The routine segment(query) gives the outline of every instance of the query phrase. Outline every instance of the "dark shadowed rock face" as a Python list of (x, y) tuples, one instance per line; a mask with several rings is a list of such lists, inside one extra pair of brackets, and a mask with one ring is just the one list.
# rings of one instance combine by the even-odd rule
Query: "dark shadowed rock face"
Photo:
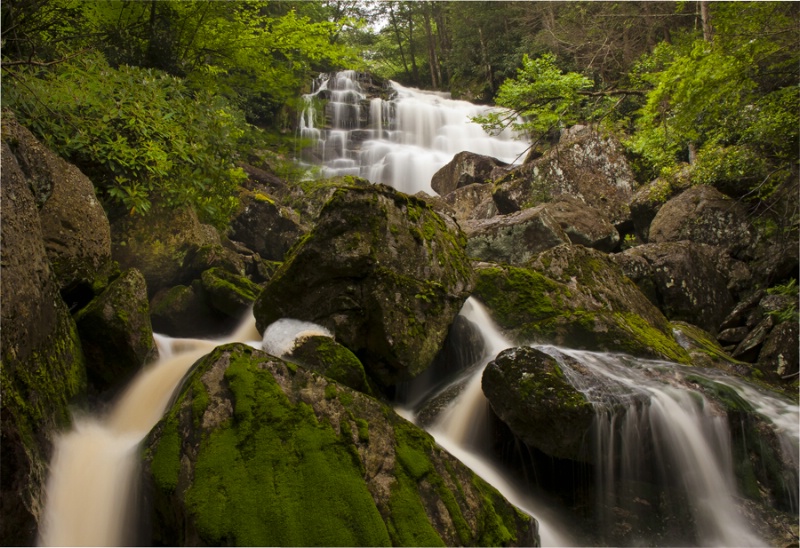
[(700, 185), (689, 189), (664, 204), (653, 219), (649, 229), (649, 242), (654, 243), (675, 242), (685, 240), (721, 247), (735, 257), (743, 257), (747, 255), (754, 240), (754, 235), (749, 223), (743, 206), (710, 186)]
[(588, 455), (583, 452), (585, 439), (592, 425), (595, 415), (593, 407), (586, 397), (569, 383), (557, 361), (552, 357), (534, 348), (521, 347), (504, 350), (486, 367), (482, 379), (482, 388), (493, 409), (500, 419), (508, 425), (514, 434), (528, 444), (554, 457), (582, 460)]
[(570, 242), (559, 224), (549, 212), (544, 204), (507, 215), (498, 216), (485, 220), (475, 221), (463, 224), (468, 235), (467, 251), (470, 256), (480, 260), (506, 263), (514, 265), (522, 265), (544, 250)]
[(36, 204), (27, 179), (5, 140), (2, 144), (2, 202), (0, 249), (2, 267), (1, 286), (2, 342), (2, 366), (0, 370), (2, 392), (1, 455), (2, 473), (0, 479), (1, 507), (0, 536), (7, 545), (31, 545), (34, 541), (36, 522), (42, 511), (42, 495), (54, 432), (67, 426), (70, 420), (69, 405), (87, 388), (84, 361), (76, 326), (59, 294), (60, 284), (50, 266)]
[(144, 475), (151, 488), (153, 543), (160, 545), (348, 546), (539, 545), (535, 521), (509, 504), (500, 494), (435, 444), (432, 437), (403, 419), (379, 401), (244, 345), (230, 345), (217, 348), (197, 365), (174, 404), (146, 441)]
[(128, 269), (75, 316), (87, 362), (88, 377), (96, 389), (104, 390), (117, 387), (148, 361), (156, 358), (158, 354), (153, 338), (145, 280), (136, 269)]
[(431, 187), (443, 197), (456, 189), (473, 184), (483, 184), (488, 183), (502, 176), (509, 164), (492, 157), (480, 155), (472, 152), (465, 151), (459, 153), (447, 164), (434, 174), (431, 180)]
[(243, 244), (260, 255), (264, 259), (276, 261), (282, 261), (287, 251), (304, 232), (297, 214), (276, 202), (269, 194), (262, 190), (256, 190), (252, 192), (246, 192), (242, 194), (240, 208), (232, 220), (230, 238)]
[(644, 258), (650, 268), (629, 268), (637, 263), (630, 261), (621, 261), (628, 276), (641, 286), (654, 288), (658, 305), (667, 318), (692, 323), (713, 334), (717, 333), (723, 320), (732, 310), (735, 303), (728, 287), (729, 281), (719, 268), (725, 262), (720, 260), (720, 248), (684, 241), (658, 244), (647, 244), (627, 250), (620, 255)]
[(91, 287), (98, 273), (111, 259), (111, 236), (109, 222), (101, 205), (96, 198), (92, 182), (75, 166), (66, 162), (44, 146), (26, 129), (12, 119), (4, 120), (4, 135), (33, 194), (39, 213), (42, 235), (49, 260), (60, 287), (68, 291), (81, 284)]
[(300, 242), (268, 284), (255, 304), (254, 313), (260, 331), (278, 319), (286, 317), (314, 322), (331, 330), (338, 341), (357, 355), (371, 376), (386, 386), (416, 376), (429, 366), (444, 341), (449, 327), (474, 285), (471, 265), (464, 252), (465, 238), (452, 219), (440, 216), (426, 202), (377, 185), (365, 188), (349, 187), (338, 189), (323, 209), (314, 230)]

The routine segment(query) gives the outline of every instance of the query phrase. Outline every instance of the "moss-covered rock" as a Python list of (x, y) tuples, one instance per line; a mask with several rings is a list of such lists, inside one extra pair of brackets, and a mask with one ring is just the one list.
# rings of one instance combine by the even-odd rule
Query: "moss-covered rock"
[(197, 365), (171, 409), (151, 433), (145, 452), (145, 474), (152, 486), (153, 543), (168, 545), (357, 546), (406, 545), (538, 545), (535, 521), (521, 513), (463, 465), (436, 446), (433, 439), (372, 398), (244, 345), (220, 346)]
[(218, 267), (214, 267), (203, 272), (201, 276), (202, 287), (209, 305), (216, 310), (230, 317), (239, 318), (254, 302), (260, 293), (261, 288), (247, 278), (230, 272)]
[(672, 323), (678, 341), (689, 353), (692, 359), (692, 365), (719, 369), (741, 375), (747, 375), (750, 371), (750, 365), (735, 359), (727, 354), (711, 334), (700, 328), (685, 322), (676, 321)]
[(426, 202), (379, 185), (340, 188), (325, 206), (313, 231), (299, 242), (256, 301), (254, 311), (259, 331), (283, 316), (320, 324), (333, 332), (337, 340), (357, 355), (371, 376), (386, 386), (417, 375), (428, 367), (441, 347), (449, 327), (472, 288), (473, 278), (471, 266), (464, 252), (465, 238), (453, 220), (438, 215)]
[(311, 336), (300, 339), (293, 350), (286, 356), (287, 360), (295, 362), (303, 366), (353, 389), (368, 394), (372, 394), (368, 383), (363, 366), (360, 361), (352, 352), (329, 337), (321, 336)]
[(639, 356), (662, 358), (688, 363), (689, 355), (675, 340), (667, 320), (606, 255), (598, 251), (578, 246), (563, 245), (544, 252), (526, 268), (483, 264), (477, 270), (477, 282), (474, 295), (486, 305), (499, 325), (520, 341), (558, 344), (578, 349), (620, 351)]
[(225, 316), (217, 311), (211, 308), (205, 296), (202, 284), (199, 280), (195, 280), (189, 285), (179, 285), (159, 291), (151, 300), (150, 306), (152, 326), (156, 332), (178, 337), (192, 337), (214, 335), (218, 335)]
[(87, 360), (87, 372), (94, 387), (102, 391), (116, 386), (128, 379), (144, 364), (156, 358), (158, 354), (153, 338), (145, 280), (137, 269), (129, 269), (109, 285), (106, 290), (78, 313), (75, 318)]
[(277, 202), (266, 189), (257, 187), (252, 190), (243, 191), (240, 200), (240, 207), (231, 222), (230, 238), (242, 243), (265, 259), (277, 261), (282, 261), (286, 253), (294, 243), (306, 230), (301, 223), (299, 217), (296, 213)]
[(86, 392), (86, 375), (82, 350), (76, 326), (59, 293), (60, 286), (51, 268), (45, 248), (37, 207), (25, 176), (5, 140), (2, 144), (2, 199), (0, 249), (2, 272), (0, 279), (2, 308), (0, 387), (2, 404), (0, 430), (1, 503), (0, 542), (5, 545), (31, 545), (35, 540), (36, 522), (42, 511), (42, 494), (55, 432), (68, 426), (70, 419), (69, 406)]
[(522, 347), (504, 350), (485, 368), (482, 380), (482, 389), (498, 417), (509, 426), (513, 433), (526, 443), (554, 457), (582, 460), (589, 456), (584, 447), (595, 416), (594, 408), (584, 395), (569, 382), (556, 359), (534, 348)]

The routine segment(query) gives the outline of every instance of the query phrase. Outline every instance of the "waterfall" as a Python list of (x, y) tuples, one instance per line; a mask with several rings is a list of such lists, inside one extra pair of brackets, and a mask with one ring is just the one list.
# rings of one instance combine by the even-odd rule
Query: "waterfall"
[[(491, 156), (508, 163), (518, 162), (529, 144), (519, 139), (508, 129), (496, 136), (489, 135), (477, 124), (470, 121), (471, 117), (486, 114), (491, 108), (451, 99), (448, 93), (424, 91), (404, 87), (394, 82), (390, 82), (389, 97), (368, 99), (360, 78), (367, 78), (352, 70), (321, 77), (312, 93), (304, 96), (305, 107), (300, 117), (300, 136), (313, 142), (313, 146), (305, 153), (304, 160), (320, 165), (323, 177), (350, 175), (363, 177), (373, 182), (386, 184), (410, 195), (422, 191), (435, 196), (430, 184), (432, 176), (459, 152), (466, 151)], [(320, 101), (325, 99), (324, 112), (320, 112)]]
[(160, 358), (140, 371), (106, 413), (95, 416), (79, 416), (75, 418), (73, 429), (59, 436), (55, 441), (46, 491), (47, 495), (44, 514), (39, 529), (39, 544), (43, 546), (114, 546), (136, 544), (135, 529), (137, 523), (136, 500), (136, 484), (139, 468), (139, 449), (143, 439), (161, 418), (181, 381), (194, 363), (218, 345), (230, 342), (248, 342), (257, 348), (261, 346), (251, 311), (231, 335), (216, 340), (178, 339), (156, 335)]
[[(731, 442), (727, 417), (700, 392), (678, 381), (687, 375), (707, 375), (715, 381), (731, 387), (752, 403), (756, 410), (773, 425), (782, 445), (796, 466), (798, 437), (798, 406), (761, 391), (742, 381), (717, 371), (702, 371), (662, 361), (640, 359), (624, 355), (564, 349), (548, 346), (536, 347), (557, 359), (565, 375), (596, 407), (595, 425), (589, 435), (594, 453), (597, 520), (611, 522), (609, 511), (635, 511), (638, 504), (645, 504), (644, 495), (636, 491), (638, 485), (656, 484), (673, 505), (685, 504), (675, 512), (687, 514), (680, 542), (714, 546), (762, 546), (765, 542), (748, 528), (739, 507), (733, 471)], [(539, 520), (543, 546), (560, 546), (575, 543), (567, 535), (556, 514), (547, 512), (548, 506), (517, 480), (510, 480), (496, 456), (489, 451), (491, 440), (487, 422), (488, 403), (481, 390), (482, 373), (488, 363), (501, 351), (515, 345), (503, 337), (478, 301), (470, 298), (461, 313), (475, 323), (483, 333), (486, 351), (463, 390), (428, 428), (438, 442), (502, 492), (509, 500)], [(643, 544), (675, 543), (669, 539), (641, 538)], [(593, 382), (586, 383), (586, 369), (592, 372)], [(412, 410), (404, 413), (411, 421), (417, 417)]]

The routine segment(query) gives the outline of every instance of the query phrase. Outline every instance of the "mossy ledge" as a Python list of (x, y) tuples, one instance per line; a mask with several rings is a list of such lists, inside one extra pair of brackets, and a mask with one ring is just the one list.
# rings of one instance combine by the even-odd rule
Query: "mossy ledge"
[(430, 436), (394, 413), (391, 407), (302, 368), (289, 368), (283, 361), (241, 344), (220, 346), (197, 364), (170, 410), (150, 435), (144, 452), (145, 474), (152, 487), (153, 543), (175, 545), (289, 545), (293, 546), (470, 545), (538, 545), (535, 521), (509, 504), (501, 495), (435, 444)]

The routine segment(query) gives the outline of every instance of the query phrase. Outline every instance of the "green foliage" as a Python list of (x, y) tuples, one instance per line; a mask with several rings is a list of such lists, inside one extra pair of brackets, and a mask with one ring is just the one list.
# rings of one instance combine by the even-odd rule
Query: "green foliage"
[(778, 310), (770, 311), (769, 314), (773, 316), (778, 323), (782, 323), (788, 321), (792, 321), (797, 322), (799, 318), (798, 305), (798, 289), (797, 280), (793, 278), (784, 284), (777, 285), (767, 289), (767, 293), (773, 295), (782, 295), (792, 297), (792, 301), (784, 307)]
[(104, 196), (132, 213), (146, 214), (154, 200), (170, 206), (192, 204), (205, 220), (223, 226), (237, 204), (237, 186), (246, 176), (235, 164), (238, 142), (244, 134), (246, 124), (240, 112), (221, 99), (208, 93), (190, 94), (181, 80), (158, 71), (125, 66), (111, 68), (100, 55), (92, 54), (43, 72), (30, 69), (3, 80), (3, 103), (15, 110), (19, 120), (37, 134), (44, 144), (81, 168), (92, 180)]
[[(556, 65), (555, 55), (545, 54), (534, 60), (525, 55), (516, 78), (507, 80), (501, 86), (496, 98), (497, 105), (513, 110), (513, 115), (523, 116), (524, 120), (511, 122), (511, 127), (516, 130), (526, 132), (535, 137), (541, 136), (555, 128), (572, 125), (586, 116), (583, 98), (580, 92), (592, 87), (592, 83), (588, 78), (573, 72), (564, 74)], [(487, 130), (495, 132), (509, 125), (509, 114), (505, 112), (495, 112), (487, 115), (473, 118)]]
[(762, 200), (792, 177), (800, 140), (796, 114), (800, 108), (800, 90), (797, 86), (800, 62), (797, 44), (798, 13), (796, 9), (777, 3), (713, 3), (712, 20), (716, 31), (712, 41), (700, 39), (674, 44), (663, 42), (641, 60), (633, 72), (633, 79), (651, 88), (636, 122), (636, 131), (629, 143), (633, 151), (645, 158), (655, 176), (690, 158), (690, 148), (697, 152), (696, 181), (712, 184), (740, 185), (742, 194), (749, 193)]

